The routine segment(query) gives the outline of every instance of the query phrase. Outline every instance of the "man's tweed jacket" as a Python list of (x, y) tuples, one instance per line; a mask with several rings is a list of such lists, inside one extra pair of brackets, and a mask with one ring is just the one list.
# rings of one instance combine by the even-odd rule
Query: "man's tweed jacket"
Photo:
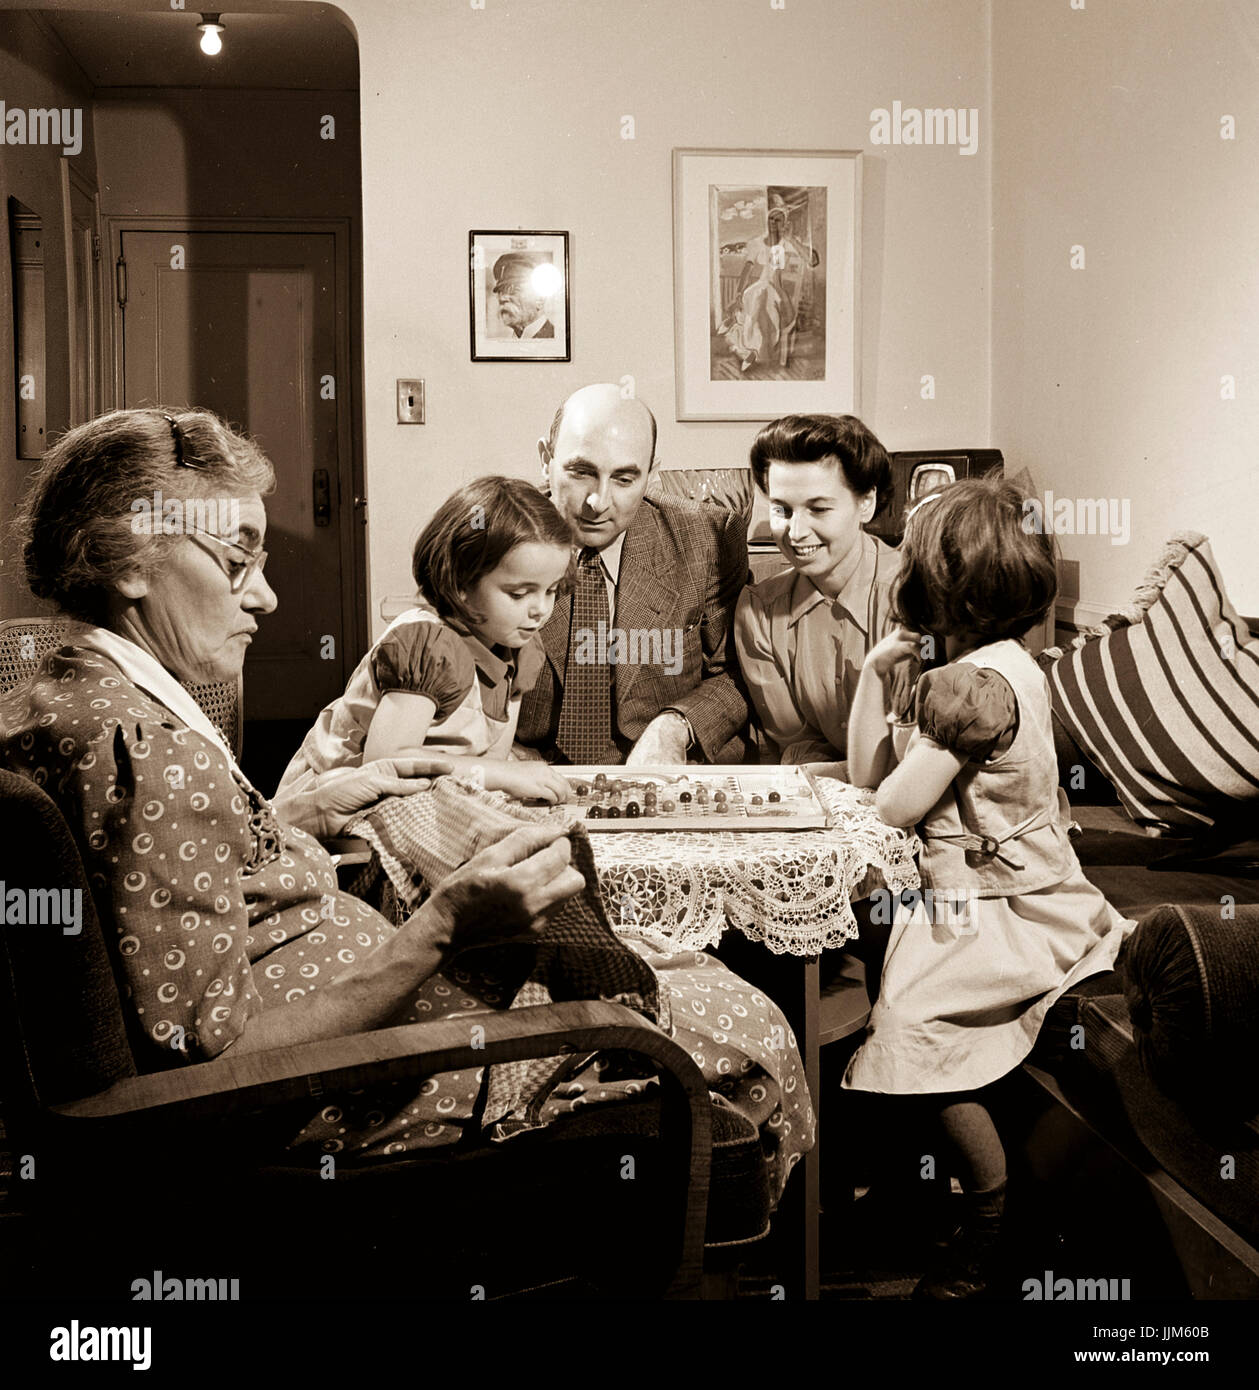
[[(708, 762), (741, 763), (748, 757), (747, 729), (749, 708), (734, 658), (733, 617), (737, 600), (749, 577), (745, 520), (715, 505), (645, 498), (625, 534), (612, 625), (621, 631), (674, 629), (673, 643), (680, 641), (681, 667), (673, 676), (656, 664), (623, 664), (616, 667), (613, 700), (613, 735), (620, 757), (609, 750), (608, 761), (621, 761), (649, 722), (665, 708), (677, 708), (690, 720), (698, 746), (688, 756)], [(566, 666), (571, 615), (571, 595), (562, 595), (541, 635), (548, 659), (531, 690), (523, 695), (516, 740), (553, 757)]]

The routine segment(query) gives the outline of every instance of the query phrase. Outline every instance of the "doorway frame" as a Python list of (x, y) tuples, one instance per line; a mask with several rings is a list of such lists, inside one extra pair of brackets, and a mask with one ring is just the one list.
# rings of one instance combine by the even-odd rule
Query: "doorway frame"
[[(69, 361), (72, 380), (68, 403), (70, 426), (75, 426), (93, 418), (106, 408), (108, 374), (105, 344), (108, 336), (105, 325), (111, 288), (106, 274), (103, 229), (98, 185), (64, 155), (61, 162), (62, 202), (66, 267)], [(95, 410), (90, 402), (84, 420), (75, 419), (73, 375), (77, 370), (79, 348), (74, 299), (77, 268), (72, 194), (76, 191), (90, 201), (92, 209), (91, 232), (94, 238), (96, 270), (94, 292), (87, 295), (92, 308), (89, 328), (90, 384)]]
[(109, 262), (100, 275), (111, 311), (102, 317), (109, 341), (102, 347), (107, 360), (101, 387), (111, 395), (114, 409), (123, 403), (122, 312), (117, 293), (117, 270), (124, 233), (219, 232), (246, 234), (330, 234), (334, 237), (335, 315), (345, 326), (345, 333), (335, 333), (335, 370), (339, 403), (348, 407), (339, 413), (338, 445), (341, 458), (349, 460), (349, 469), (340, 466), (337, 483), (341, 494), (338, 510), (343, 555), (349, 558), (348, 577), (344, 566), (341, 599), (342, 632), (341, 671), (343, 685), (367, 648), (370, 623), (367, 577), (367, 511), (363, 454), (361, 337), (354, 315), (361, 311), (357, 280), (351, 281), (355, 243), (352, 218), (283, 218), (186, 216), (174, 214), (107, 215), (102, 219)]

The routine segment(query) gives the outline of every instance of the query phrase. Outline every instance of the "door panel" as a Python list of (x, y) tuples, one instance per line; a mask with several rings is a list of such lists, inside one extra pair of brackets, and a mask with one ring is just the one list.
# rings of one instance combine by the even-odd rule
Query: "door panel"
[(98, 217), (95, 190), (74, 170), (67, 167), (63, 190), (67, 201), (68, 252), (70, 309), (71, 425), (78, 425), (95, 417), (99, 411), (99, 314), (100, 294)]
[[(249, 719), (308, 719), (344, 689), (349, 582), (352, 563), (343, 508), (348, 506), (352, 488), (347, 427), (338, 398), (325, 399), (319, 381), (337, 373), (335, 239), (331, 233), (180, 232), (123, 232), (127, 300), (123, 309), (124, 399), (127, 406), (159, 404), (206, 406), (255, 437), (275, 466), (278, 486), (268, 499), (267, 576), (280, 601), (276, 612), (263, 619), (245, 662), (245, 711)], [(317, 518), (313, 500), (315, 477), (326, 469), (326, 508)]]

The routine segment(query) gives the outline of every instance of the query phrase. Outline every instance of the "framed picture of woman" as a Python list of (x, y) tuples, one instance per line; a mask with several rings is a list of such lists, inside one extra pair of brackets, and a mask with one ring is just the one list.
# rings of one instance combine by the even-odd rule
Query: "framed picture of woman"
[(856, 413), (859, 407), (859, 329), (861, 154), (847, 151), (730, 151), (678, 149), (673, 152), (674, 269), (677, 417), (681, 420), (768, 420), (792, 412)]

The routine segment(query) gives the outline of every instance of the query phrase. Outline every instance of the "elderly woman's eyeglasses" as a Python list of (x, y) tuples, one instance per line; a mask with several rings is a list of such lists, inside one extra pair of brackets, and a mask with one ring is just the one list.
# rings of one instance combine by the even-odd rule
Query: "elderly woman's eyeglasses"
[[(230, 592), (236, 594), (241, 592), (255, 573), (260, 573), (264, 570), (267, 558), (267, 551), (261, 548), (251, 551), (240, 545), (225, 541), (209, 532), (189, 527), (183, 532), (215, 559), (230, 581)], [(214, 550), (203, 544), (199, 537), (212, 542), (221, 549)]]

